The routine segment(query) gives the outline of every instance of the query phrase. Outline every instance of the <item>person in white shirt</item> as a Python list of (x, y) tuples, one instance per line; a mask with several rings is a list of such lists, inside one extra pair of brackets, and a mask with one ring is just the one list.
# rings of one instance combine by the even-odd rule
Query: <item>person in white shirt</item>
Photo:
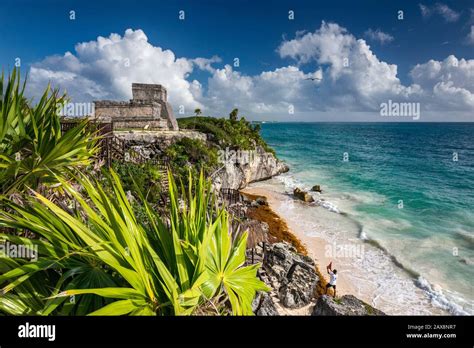
[(332, 287), (334, 290), (334, 294), (333, 296), (335, 299), (336, 295), (336, 287), (337, 275), (337, 271), (336, 269), (332, 270), (332, 261), (327, 267), (327, 271), (330, 276), (330, 280), (329, 282), (326, 286), (326, 293), (325, 291), (326, 295), (329, 287), (330, 288)]

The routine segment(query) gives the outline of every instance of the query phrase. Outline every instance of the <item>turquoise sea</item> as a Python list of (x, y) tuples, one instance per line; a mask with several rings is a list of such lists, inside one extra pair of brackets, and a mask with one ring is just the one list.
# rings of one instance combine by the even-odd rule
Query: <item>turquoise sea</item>
[[(315, 196), (318, 206), (351, 222), (356, 238), (381, 250), (398, 270), (406, 275), (406, 280), (395, 282), (389, 273), (379, 274), (378, 286), (393, 281), (393, 291), (403, 292), (414, 285), (424, 297), (420, 301), (449, 314), (473, 314), (474, 306), (474, 123), (264, 123), (262, 127), (262, 136), (276, 151), (278, 157), (290, 165), (290, 172), (273, 181), (275, 185), (283, 185), (288, 193), (296, 186), (310, 187), (315, 184), (320, 184), (324, 192)], [(363, 267), (373, 267), (370, 272), (377, 274), (377, 260), (372, 260)], [(433, 312), (420, 310), (409, 314), (417, 313), (424, 314)]]

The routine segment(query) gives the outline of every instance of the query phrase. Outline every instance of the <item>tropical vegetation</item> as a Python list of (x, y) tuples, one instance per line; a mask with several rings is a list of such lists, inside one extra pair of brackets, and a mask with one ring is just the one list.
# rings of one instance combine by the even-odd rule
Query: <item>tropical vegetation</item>
[[(118, 165), (97, 171), (92, 164), (99, 148), (98, 138), (86, 122), (65, 132), (61, 131), (57, 107), (67, 98), (47, 88), (39, 102), (32, 107), (24, 96), (25, 84), (20, 84), (20, 74), (14, 70), (5, 85), (3, 77), (0, 86), (1, 101), (0, 142), (0, 245), (10, 244), (24, 247), (35, 252), (34, 260), (10, 255), (6, 248), (0, 248), (0, 314), (17, 315), (252, 315), (251, 303), (257, 292), (268, 290), (256, 275), (259, 265), (245, 265), (247, 233), (232, 233), (227, 212), (218, 206), (203, 170), (198, 173), (188, 170), (187, 185), (175, 180), (172, 171), (164, 174), (156, 171), (147, 164), (138, 166), (132, 164)], [(179, 143), (168, 153), (177, 161), (198, 161), (204, 150), (195, 144)], [(165, 206), (158, 210), (156, 199), (160, 192), (156, 187), (165, 174), (169, 184)], [(187, 158), (178, 159), (185, 151)], [(214, 162), (212, 154), (206, 161)]]
[[(232, 240), (226, 211), (215, 207), (208, 183), (201, 174), (194, 190), (180, 191), (170, 174), (170, 213), (167, 221), (155, 213), (147, 202), (143, 200), (150, 224), (144, 224), (137, 220), (116, 173), (112, 170), (107, 176), (112, 192), (106, 192), (98, 182), (83, 175), (75, 178), (85, 192), (80, 193), (71, 185), (59, 178), (64, 190), (80, 205), (74, 209), (68, 209), (53, 203), (37, 192), (25, 207), (8, 201), (9, 212), (0, 211), (0, 227), (26, 229), (36, 234), (39, 238), (29, 239), (1, 232), (0, 238), (5, 241), (36, 246), (39, 254), (36, 262), (6, 258), (2, 265), (0, 279), (3, 295), (0, 304), (0, 310), (13, 314), (30, 314), (153, 315), (221, 314), (252, 315), (251, 303), (257, 291), (267, 290), (265, 286), (256, 276), (258, 265), (244, 266), (247, 233), (241, 234)], [(73, 295), (75, 306), (70, 305)]]
[(238, 110), (234, 109), (228, 118), (200, 117), (196, 117), (178, 118), (179, 127), (183, 129), (195, 129), (208, 135), (211, 141), (216, 144), (221, 148), (225, 149), (227, 147), (234, 150), (240, 149), (243, 150), (253, 150), (257, 146), (261, 146), (266, 151), (274, 154), (274, 150), (270, 148), (260, 135), (260, 124), (254, 125), (243, 117), (238, 120)]
[(57, 113), (58, 105), (63, 105), (66, 101), (66, 96), (59, 96), (58, 91), (51, 91), (49, 85), (37, 104), (33, 107), (29, 105), (24, 95), (25, 83), (21, 84), (20, 75), (16, 69), (5, 84), (3, 73), (0, 80), (0, 194), (10, 194), (25, 189), (26, 187), (38, 189), (42, 185), (52, 185), (57, 183), (56, 175), (67, 175), (76, 169), (89, 165), (97, 150), (95, 138), (88, 132), (87, 122), (83, 122), (79, 126), (64, 134), (61, 131), (60, 119)]
[(206, 143), (198, 139), (182, 138), (170, 146), (166, 150), (166, 155), (169, 160), (171, 168), (175, 177), (180, 178), (187, 186), (187, 179), (189, 170), (194, 176), (198, 176), (201, 169), (206, 175), (210, 175), (218, 166), (218, 151), (219, 147), (211, 143)]

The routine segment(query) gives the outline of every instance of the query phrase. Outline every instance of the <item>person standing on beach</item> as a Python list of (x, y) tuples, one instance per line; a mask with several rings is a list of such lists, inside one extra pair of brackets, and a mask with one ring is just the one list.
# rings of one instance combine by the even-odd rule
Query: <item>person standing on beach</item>
[(330, 263), (327, 267), (327, 271), (330, 276), (330, 280), (328, 284), (326, 286), (326, 293), (327, 295), (328, 288), (333, 287), (334, 289), (334, 294), (333, 296), (335, 299), (336, 295), (336, 287), (337, 275), (337, 271), (336, 269), (332, 270), (332, 262), (330, 262)]

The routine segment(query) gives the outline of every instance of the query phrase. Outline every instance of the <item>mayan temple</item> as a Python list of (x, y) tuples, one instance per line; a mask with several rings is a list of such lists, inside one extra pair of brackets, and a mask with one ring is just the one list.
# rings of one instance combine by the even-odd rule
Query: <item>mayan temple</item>
[(95, 117), (100, 120), (107, 121), (112, 121), (114, 124), (114, 129), (132, 129), (141, 128), (149, 130), (178, 130), (178, 125), (173, 113), (172, 107), (167, 101), (167, 92), (166, 88), (158, 84), (150, 84), (132, 83), (132, 99), (129, 101), (113, 101), (105, 100), (95, 101)]

